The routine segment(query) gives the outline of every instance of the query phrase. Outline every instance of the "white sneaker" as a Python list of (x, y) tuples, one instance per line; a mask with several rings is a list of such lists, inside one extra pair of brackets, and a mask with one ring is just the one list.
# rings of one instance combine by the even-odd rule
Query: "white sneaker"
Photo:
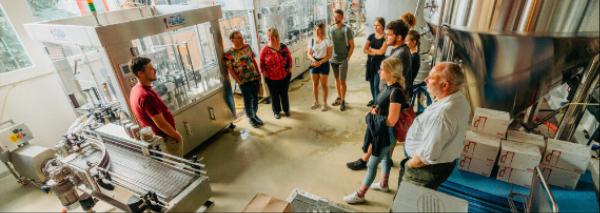
[(389, 192), (391, 191), (389, 187), (382, 187), (380, 183), (378, 182), (371, 184), (370, 189), (372, 189), (376, 191)]
[(366, 202), (366, 200), (365, 199), (358, 196), (357, 192), (354, 192), (344, 197), (343, 199), (346, 203), (351, 204), (357, 204)]

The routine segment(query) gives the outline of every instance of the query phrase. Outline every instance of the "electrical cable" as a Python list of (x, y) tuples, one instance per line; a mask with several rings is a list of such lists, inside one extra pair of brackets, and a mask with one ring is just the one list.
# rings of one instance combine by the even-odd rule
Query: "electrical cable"
[(7, 106), (8, 98), (13, 88), (14, 88), (18, 85), (17, 84), (13, 84), (12, 86), (8, 88), (5, 96), (4, 97), (2, 101), (2, 106), (0, 108), (0, 122), (3, 121), (5, 111), (7, 107), (5, 106)]

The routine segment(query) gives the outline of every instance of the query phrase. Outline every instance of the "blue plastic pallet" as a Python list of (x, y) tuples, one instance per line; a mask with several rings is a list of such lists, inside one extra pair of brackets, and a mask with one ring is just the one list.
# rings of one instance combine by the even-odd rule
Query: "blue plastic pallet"
[[(469, 212), (510, 212), (508, 201), (508, 195), (511, 191), (529, 195), (529, 189), (494, 179), (493, 176), (489, 178), (455, 169), (452, 174), (444, 184), (437, 190), (469, 201)], [(599, 212), (599, 206), (590, 172), (586, 172), (581, 178), (575, 190), (564, 189), (559, 187), (552, 186), (551, 190), (559, 206), (560, 212)], [(517, 200), (515, 203), (521, 212), (522, 202)]]

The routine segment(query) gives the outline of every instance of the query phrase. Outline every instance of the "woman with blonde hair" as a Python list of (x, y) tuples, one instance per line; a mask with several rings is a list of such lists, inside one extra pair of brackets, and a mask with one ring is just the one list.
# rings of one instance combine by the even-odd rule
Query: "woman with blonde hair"
[[(395, 57), (390, 57), (382, 61), (380, 68), (380, 79), (386, 85), (380, 92), (377, 97), (373, 106), (366, 116), (367, 129), (365, 133), (365, 142), (362, 148), (365, 153), (370, 145), (372, 149), (372, 155), (369, 159), (367, 165), (367, 172), (361, 185), (356, 192), (346, 196), (342, 199), (347, 203), (352, 204), (362, 203), (366, 201), (364, 197), (369, 188), (380, 191), (389, 192), (388, 180), (391, 168), (391, 149), (395, 144), (396, 138), (394, 134), (394, 126), (399, 119), (402, 109), (409, 107), (404, 91), (405, 83), (403, 72), (405, 72), (401, 61)], [(381, 161), (382, 165), (382, 174), (381, 181), (377, 183), (373, 183), (377, 170), (377, 166)]]
[(314, 38), (312, 38), (308, 45), (307, 52), (307, 56), (312, 61), (310, 71), (312, 77), (313, 83), (313, 92), (315, 100), (314, 104), (311, 107), (313, 110), (318, 108), (322, 105), (319, 104), (319, 83), (323, 91), (323, 105), (322, 111), (326, 111), (330, 108), (327, 103), (328, 93), (328, 75), (330, 71), (329, 64), (329, 60), (332, 56), (333, 48), (333, 44), (331, 40), (325, 37), (326, 30), (325, 28), (325, 24), (321, 23), (314, 27)]
[(276, 119), (280, 119), (282, 110), (285, 115), (289, 117), (290, 115), (288, 90), (291, 77), (292, 59), (289, 48), (284, 44), (280, 42), (279, 34), (276, 28), (272, 27), (267, 30), (268, 44), (260, 51), (260, 69), (264, 77), (272, 98), (272, 109)]

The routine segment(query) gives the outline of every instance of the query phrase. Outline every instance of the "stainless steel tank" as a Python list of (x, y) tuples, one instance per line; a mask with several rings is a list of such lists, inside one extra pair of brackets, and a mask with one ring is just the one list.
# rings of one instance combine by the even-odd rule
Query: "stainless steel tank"
[(600, 51), (598, 17), (600, 0), (574, 0), (570, 1), (556, 0), (426, 0), (424, 7), (425, 20), (433, 30), (445, 36), (438, 38), (441, 59), (460, 61), (467, 77), (466, 91), (471, 101), (472, 107), (483, 107), (506, 111), (514, 115), (522, 111), (537, 101), (551, 89), (563, 83), (563, 81), (582, 71)]

